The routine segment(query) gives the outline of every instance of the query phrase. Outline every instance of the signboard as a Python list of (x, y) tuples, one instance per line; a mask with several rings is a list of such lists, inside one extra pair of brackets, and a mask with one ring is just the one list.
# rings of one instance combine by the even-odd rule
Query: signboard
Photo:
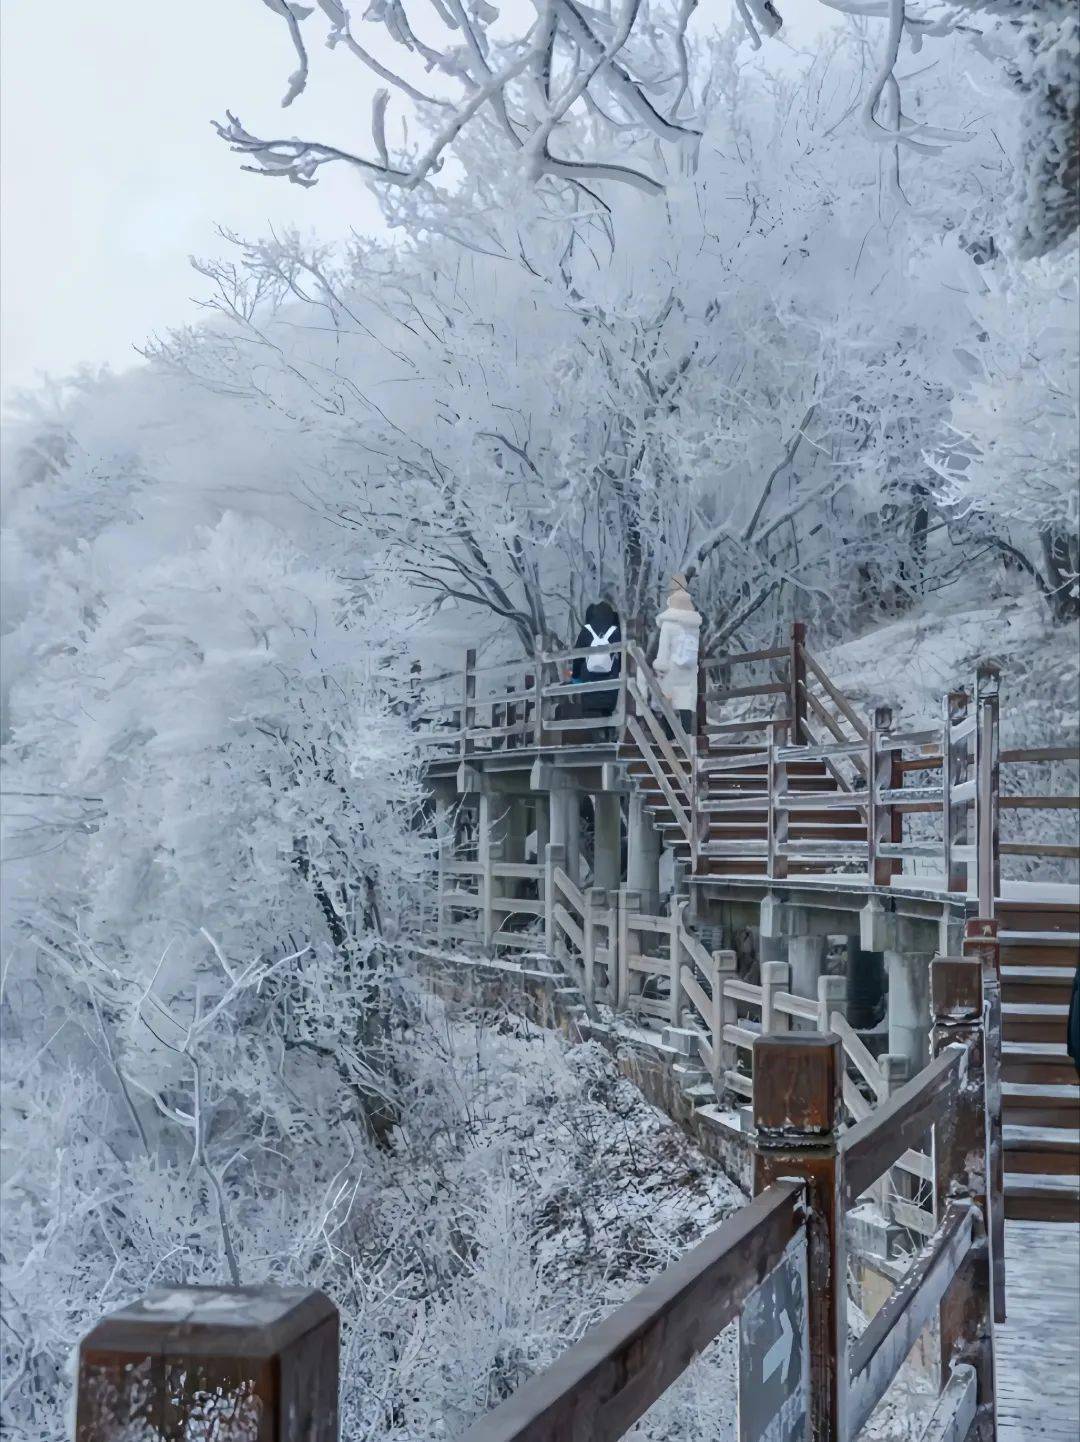
[(807, 1253), (805, 1237), (792, 1242), (781, 1261), (745, 1303), (739, 1322), (739, 1442), (806, 1442), (809, 1436), (808, 1398), (809, 1368), (806, 1311), (807, 1283)]

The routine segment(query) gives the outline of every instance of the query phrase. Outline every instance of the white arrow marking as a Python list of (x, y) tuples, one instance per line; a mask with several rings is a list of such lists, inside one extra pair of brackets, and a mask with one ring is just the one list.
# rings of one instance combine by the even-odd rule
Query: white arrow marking
[(781, 1335), (766, 1352), (762, 1366), (762, 1382), (767, 1381), (776, 1371), (787, 1363), (792, 1351), (793, 1332), (786, 1310), (780, 1314)]

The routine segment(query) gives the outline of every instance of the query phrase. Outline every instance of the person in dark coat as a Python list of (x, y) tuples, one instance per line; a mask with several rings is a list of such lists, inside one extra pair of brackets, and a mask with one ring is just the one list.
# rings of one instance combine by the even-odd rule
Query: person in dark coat
[(1067, 1023), (1067, 1050), (1080, 1076), (1080, 964), (1075, 971)]
[[(574, 649), (579, 650), (600, 648), (621, 643), (621, 630), (618, 615), (609, 602), (602, 600), (590, 605), (586, 611), (584, 624), (578, 634)], [(596, 655), (576, 657), (572, 667), (572, 682), (582, 684), (617, 680), (621, 673), (621, 654), (597, 650)], [(616, 706), (618, 695), (617, 687), (609, 691), (588, 691), (580, 699), (582, 716), (587, 717), (600, 717), (612, 714)]]

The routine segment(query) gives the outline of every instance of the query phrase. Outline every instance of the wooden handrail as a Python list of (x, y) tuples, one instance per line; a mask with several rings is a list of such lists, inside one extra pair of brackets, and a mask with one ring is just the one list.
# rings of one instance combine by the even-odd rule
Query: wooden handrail
[(627, 718), (627, 728), (632, 738), (638, 746), (643, 759), (657, 782), (678, 825), (687, 839), (692, 837), (692, 823), (680, 802), (676, 797), (666, 776), (655, 758), (642, 729), (636, 717), (631, 716)]
[(662, 728), (650, 708), (644, 707), (640, 717), (634, 717), (640, 723), (643, 718), (646, 728), (641, 728), (644, 735), (651, 733), (654, 746), (671, 767), (675, 778), (688, 804), (692, 798), (692, 761), (687, 760), (685, 764), (691, 769), (684, 769), (684, 761), (677, 756), (670, 740), (664, 733)]
[(1073, 745), (1069, 746), (1053, 746), (1030, 748), (1008, 749), (1000, 751), (1000, 762), (1005, 763), (1033, 763), (1080, 760), (1080, 746)]
[(556, 664), (570, 660), (583, 659), (593, 656), (613, 654), (622, 655), (626, 653), (630, 643), (626, 642), (620, 642), (604, 645), (599, 645), (556, 652), (546, 651), (541, 651), (535, 659), (548, 664)]
[(941, 1223), (851, 1349), (848, 1436), (855, 1437), (895, 1377), (927, 1323), (933, 1318), (946, 1292), (972, 1248), (977, 1211), (970, 1201), (958, 1201), (948, 1205)]
[[(835, 705), (854, 728), (859, 736), (865, 741), (869, 738), (869, 729), (842, 694), (834, 685), (818, 662), (804, 645), (801, 650), (806, 665), (814, 675)], [(807, 687), (807, 697), (811, 694)]]
[(591, 1442), (616, 1442), (675, 1381), (690, 1363), (739, 1313), (743, 1304), (780, 1261), (801, 1230), (801, 1184), (779, 1181), (765, 1190), (606, 1319), (592, 1328), (550, 1367), (527, 1381), (507, 1400), (460, 1435), (457, 1442), (564, 1442), (573, 1437), (589, 1438)]
[(953, 1101), (965, 1047), (956, 1045), (948, 1048), (913, 1079), (900, 1088), (881, 1106), (842, 1136), (840, 1144), (843, 1161), (843, 1206), (848, 1209), (906, 1151), (915, 1147), (921, 1138), (946, 1112)]
[(638, 677), (644, 679), (646, 686), (646, 703), (651, 701), (656, 704), (672, 730), (674, 738), (678, 741), (688, 759), (694, 755), (694, 748), (670, 702), (660, 687), (658, 679), (646, 660), (641, 648), (632, 643), (628, 646), (628, 655), (634, 662)]

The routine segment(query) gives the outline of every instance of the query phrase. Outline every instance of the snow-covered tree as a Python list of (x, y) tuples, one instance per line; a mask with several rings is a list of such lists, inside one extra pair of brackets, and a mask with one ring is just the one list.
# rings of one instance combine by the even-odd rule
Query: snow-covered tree
[[(5, 1376), (8, 1416), (36, 1436), (55, 1435), (67, 1352), (98, 1310), (159, 1278), (256, 1280), (335, 1203), (335, 1176), (394, 1118), (400, 1099), (391, 1049), (412, 942), (423, 920), (429, 847), (415, 824), (421, 797), (412, 735), (379, 664), (386, 635), (380, 614), (371, 624), (344, 583), (304, 557), (270, 524), (226, 513), (174, 554), (123, 557), (123, 524), (55, 554), (25, 620), (52, 641), (34, 649), (12, 690), (4, 763), (5, 945), (2, 1005), (5, 1099)], [(309, 1194), (289, 1190), (289, 1177), (299, 1167)]]
[[(341, 259), (291, 239), (246, 247), (240, 260), (204, 266), (216, 289), (214, 326), (166, 338), (152, 355), (245, 411), (261, 410), (291, 453), (303, 445), (306, 498), (325, 507), (345, 555), (348, 534), (378, 543), (421, 593), (482, 609), (528, 651), (537, 632), (571, 633), (584, 601), (608, 590), (625, 614), (648, 617), (671, 570), (689, 570), (715, 642), (789, 612), (836, 620), (860, 607), (909, 602), (942, 558), (929, 455), (945, 441), (953, 392), (968, 376), (956, 353), (974, 343), (977, 325), (963, 302), (1010, 177), (992, 136), (929, 158), (901, 182), (889, 157), (851, 144), (846, 131), (864, 79), (863, 42), (842, 32), (777, 75), (761, 60), (745, 64), (735, 32), (715, 44), (704, 85), (724, 97), (701, 141), (695, 171), (671, 183), (662, 204), (631, 190), (562, 217), (504, 172), (495, 124), (478, 120), (473, 139), (488, 146), (453, 194), (395, 212), (415, 239), (392, 250), (359, 242)], [(961, 57), (930, 70), (919, 98), (961, 126), (994, 70)]]
[(1077, 364), (1077, 284), (1074, 255), (1066, 260), (988, 267), (981, 273), (982, 284), (971, 294), (970, 309), (978, 331), (965, 357), (972, 373), (969, 384), (956, 392), (951, 409), (951, 435), (936, 466), (942, 501), (959, 515), (970, 518), (973, 542), (994, 545), (1033, 575), (1060, 617), (1080, 614), (1080, 497), (1077, 490), (1080, 456), (1076, 419), (1080, 406), (1080, 375)]
[[(610, 203), (607, 182), (618, 182), (656, 197), (696, 161), (700, 140), (723, 94), (703, 84), (700, 57), (718, 17), (686, 0), (636, 0), (585, 7), (572, 0), (549, 0), (505, 14), (487, 1), (433, 0), (407, 8), (397, 0), (370, 6), (358, 20), (340, 0), (317, 0), (326, 44), (356, 66), (365, 84), (382, 81), (371, 97), (371, 144), (363, 151), (328, 138), (256, 135), (230, 112), (217, 131), (255, 172), (312, 186), (326, 164), (345, 164), (384, 190), (431, 191), (448, 157), (452, 188), (460, 166), (470, 169), (485, 147), (475, 135), (489, 117), (497, 129), (503, 155), (526, 183), (544, 185), (557, 206)], [(857, 24), (870, 52), (856, 101), (862, 143), (888, 153), (898, 194), (900, 162), (970, 140), (972, 129), (941, 124), (943, 113), (921, 105), (911, 80), (924, 68), (923, 50), (959, 37), (969, 53), (991, 53), (1027, 100), (1016, 152), (1017, 173), (1011, 227), (1017, 252), (1025, 258), (1047, 253), (1074, 233), (1080, 216), (1080, 29), (1069, 0), (819, 0), (818, 24), (837, 11)], [(282, 22), (296, 60), (281, 105), (290, 107), (308, 86), (307, 38), (315, 9), (279, 0), (263, 0)], [(768, 0), (734, 0), (747, 43), (756, 49), (783, 29), (783, 8)], [(388, 138), (387, 121), (392, 93), (403, 105), (400, 143)]]

